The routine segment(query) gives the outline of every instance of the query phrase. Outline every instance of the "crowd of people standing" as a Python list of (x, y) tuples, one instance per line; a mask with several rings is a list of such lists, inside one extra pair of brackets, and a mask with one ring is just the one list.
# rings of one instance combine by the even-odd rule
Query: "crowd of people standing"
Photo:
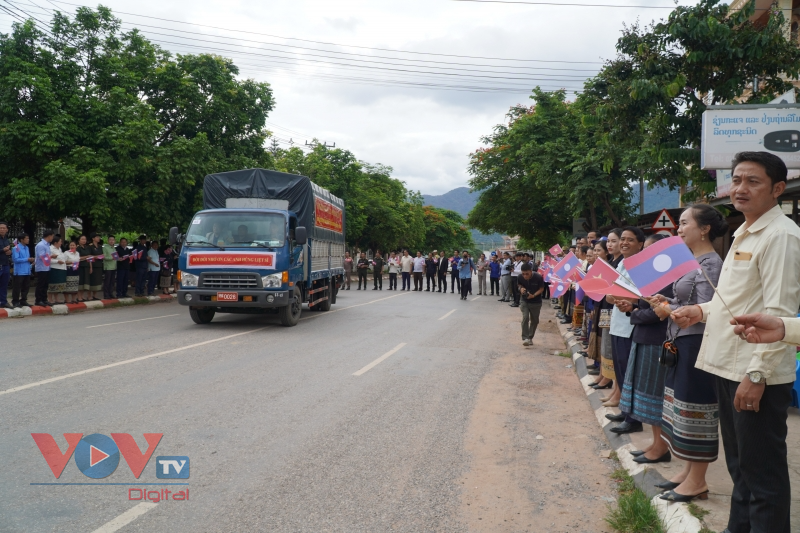
[[(28, 299), (31, 281), (35, 277), (34, 306), (50, 306), (62, 303), (70, 304), (96, 300), (129, 297), (129, 288), (133, 286), (133, 297), (152, 296), (159, 288), (164, 295), (177, 290), (177, 262), (178, 252), (163, 239), (149, 240), (146, 235), (140, 235), (138, 243), (130, 247), (125, 237), (118, 244), (114, 235), (102, 236), (98, 234), (80, 235), (68, 241), (51, 230), (45, 230), (40, 241), (31, 249), (31, 236), (24, 232), (11, 240), (6, 222), (0, 222), (0, 307), (11, 309), (30, 306)], [(12, 288), (11, 302), (7, 296), (9, 282)]]

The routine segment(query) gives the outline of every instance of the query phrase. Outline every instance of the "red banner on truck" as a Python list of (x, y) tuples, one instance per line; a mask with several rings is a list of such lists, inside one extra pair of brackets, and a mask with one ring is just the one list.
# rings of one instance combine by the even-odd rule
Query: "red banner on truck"
[(317, 227), (334, 231), (338, 233), (343, 233), (343, 221), (342, 210), (321, 198), (315, 197), (315, 203), (316, 219), (315, 224)]
[(191, 252), (187, 254), (187, 268), (199, 267), (214, 268), (254, 268), (271, 269), (275, 268), (275, 252), (217, 252), (199, 253)]

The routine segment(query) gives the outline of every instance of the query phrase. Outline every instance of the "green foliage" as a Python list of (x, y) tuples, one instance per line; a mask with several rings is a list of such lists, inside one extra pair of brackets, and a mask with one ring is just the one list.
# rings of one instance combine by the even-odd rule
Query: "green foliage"
[[(424, 206), (423, 211), (423, 216), (425, 228), (425, 237), (422, 249), (428, 251), (436, 250), (450, 252), (454, 250), (470, 250), (473, 246), (472, 237), (463, 217), (454, 211), (428, 206)], [(479, 257), (480, 252), (475, 257)]]
[(173, 56), (145, 39), (137, 30), (123, 32), (109, 9), (101, 6), (96, 10), (80, 7), (72, 18), (57, 12), (47, 33), (30, 21), (14, 25), (11, 35), (0, 35), (0, 169), (0, 200), (5, 218), (27, 221), (54, 221), (67, 216), (82, 219), (85, 232), (98, 228), (115, 231), (121, 229), (163, 233), (172, 225), (185, 225), (199, 203), (201, 179), (207, 173), (254, 166), (271, 166), (271, 156), (263, 147), (269, 133), (264, 123), (274, 104), (269, 84), (237, 79), (238, 69), (227, 59), (209, 55)]
[(605, 520), (614, 530), (623, 533), (665, 533), (667, 529), (666, 525), (659, 515), (650, 498), (641, 490), (636, 487), (633, 479), (624, 467), (619, 467), (611, 474), (611, 478), (618, 483), (617, 489), (619, 494), (616, 507), (609, 506), (609, 513)]
[[(748, 21), (754, 10), (753, 1), (736, 14), (718, 0), (702, 0), (695, 6), (677, 6), (666, 20), (645, 28), (635, 25), (625, 27), (617, 44), (617, 56), (607, 62), (596, 76), (588, 80), (574, 102), (567, 102), (564, 91), (549, 93), (534, 88), (532, 108), (517, 106), (509, 111), (507, 124), (496, 126), (494, 132), (482, 140), (489, 146), (474, 153), (470, 158), (471, 188), (483, 192), (468, 221), (482, 231), (519, 235), (525, 244), (545, 250), (565, 232), (571, 233), (572, 218), (587, 218), (587, 230), (610, 224), (621, 226), (631, 214), (629, 184), (643, 178), (648, 185), (691, 186), (694, 197), (711, 194), (716, 183), (700, 167), (701, 116), (709, 104), (734, 104), (740, 102), (762, 102), (789, 89), (800, 73), (800, 48), (785, 38), (786, 23), (780, 10), (770, 10), (756, 23)], [(760, 93), (753, 95), (748, 86), (757, 75)]]

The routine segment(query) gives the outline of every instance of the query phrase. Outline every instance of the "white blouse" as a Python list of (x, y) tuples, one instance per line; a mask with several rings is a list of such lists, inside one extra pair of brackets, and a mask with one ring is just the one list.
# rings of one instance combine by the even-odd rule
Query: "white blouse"
[[(66, 270), (66, 260), (65, 253), (58, 247), (50, 245), (50, 250), (51, 260), (50, 269)], [(62, 263), (58, 263), (58, 261), (62, 261)]]
[[(63, 255), (65, 262), (74, 263), (79, 263), (80, 259), (80, 255), (77, 251), (73, 252), (68, 251), (63, 253)], [(69, 269), (68, 276), (70, 272), (75, 272), (71, 275), (77, 275), (78, 271), (72, 271), (72, 265), (68, 265)]]

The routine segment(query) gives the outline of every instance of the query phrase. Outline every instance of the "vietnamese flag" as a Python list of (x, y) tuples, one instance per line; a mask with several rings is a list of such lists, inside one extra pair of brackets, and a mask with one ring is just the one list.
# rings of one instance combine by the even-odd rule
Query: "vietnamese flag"
[(619, 278), (619, 273), (610, 265), (598, 257), (586, 274), (586, 279), (601, 279), (609, 284), (611, 284)]
[(549, 253), (554, 256), (557, 256), (564, 252), (563, 251), (563, 250), (559, 244), (555, 244), (549, 249)]

